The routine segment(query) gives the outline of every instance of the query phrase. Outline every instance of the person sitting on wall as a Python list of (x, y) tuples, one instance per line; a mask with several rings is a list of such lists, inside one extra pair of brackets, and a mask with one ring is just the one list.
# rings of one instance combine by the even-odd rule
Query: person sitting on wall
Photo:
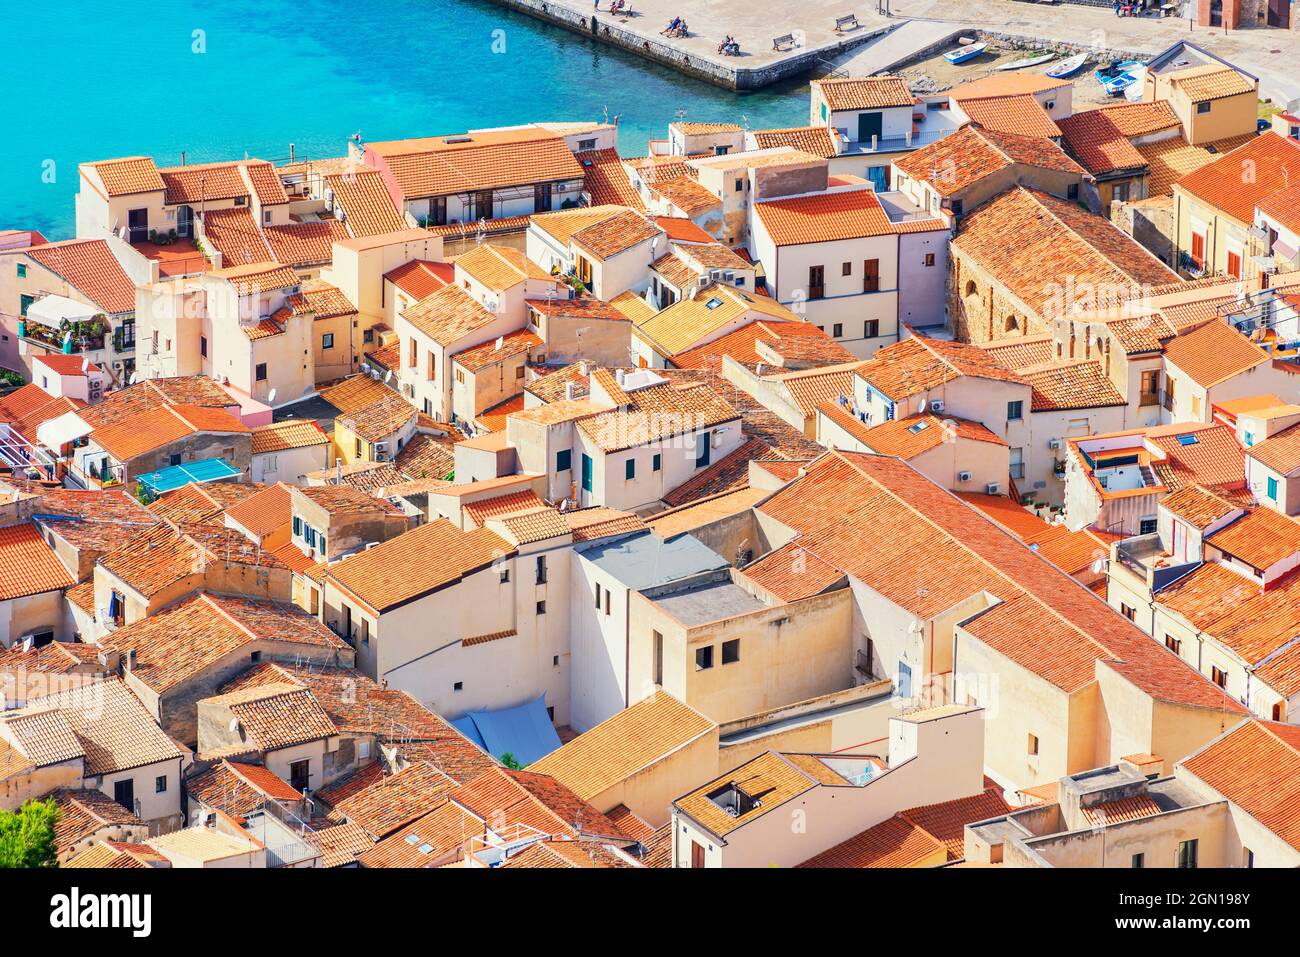
[(679, 27), (682, 22), (680, 17), (675, 16), (661, 33), (661, 35), (671, 36), (676, 35), (675, 32)]

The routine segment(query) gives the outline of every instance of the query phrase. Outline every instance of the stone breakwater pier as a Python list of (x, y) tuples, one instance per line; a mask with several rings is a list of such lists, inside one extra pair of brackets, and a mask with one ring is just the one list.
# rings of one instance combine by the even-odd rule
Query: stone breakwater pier
[[(492, 0), (503, 6), (623, 49), (724, 88), (753, 91), (787, 78), (826, 71), (825, 64), (853, 48), (888, 33), (905, 21), (877, 14), (874, 5), (836, 0), (629, 0), (630, 12), (609, 13), (609, 0)], [(666, 37), (661, 32), (675, 16), (686, 19), (689, 31), (686, 37)], [(722, 55), (717, 48), (729, 34), (740, 44), (740, 56)]]

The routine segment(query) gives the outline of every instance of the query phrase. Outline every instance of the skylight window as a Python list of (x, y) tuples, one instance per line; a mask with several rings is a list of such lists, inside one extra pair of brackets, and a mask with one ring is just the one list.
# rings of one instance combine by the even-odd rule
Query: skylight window
[(1177, 440), (1180, 446), (1189, 446), (1198, 444), (1198, 437), (1194, 434), (1185, 434), (1177, 437)]
[(909, 433), (918, 434), (928, 428), (929, 423), (922, 421), (908, 428)]
[(717, 308), (722, 304), (722, 299), (715, 297), (709, 300), (706, 304), (706, 309), (713, 310)]

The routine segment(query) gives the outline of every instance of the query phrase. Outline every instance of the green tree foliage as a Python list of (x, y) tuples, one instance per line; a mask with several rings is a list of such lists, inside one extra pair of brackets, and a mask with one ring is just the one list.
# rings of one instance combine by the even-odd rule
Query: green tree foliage
[(54, 836), (54, 827), (59, 815), (59, 810), (52, 798), (42, 801), (29, 800), (17, 811), (0, 811), (0, 868), (25, 868), (58, 867)]
[(503, 766), (510, 770), (522, 770), (523, 766), (518, 760), (512, 752), (507, 751), (500, 755), (500, 760)]

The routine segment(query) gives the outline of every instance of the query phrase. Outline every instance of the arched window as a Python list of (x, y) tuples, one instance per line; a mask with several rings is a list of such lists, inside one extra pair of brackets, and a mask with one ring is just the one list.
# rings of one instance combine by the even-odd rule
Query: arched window
[(965, 293), (966, 297), (973, 297), (977, 295), (977, 287), (974, 280), (968, 280), (965, 289)]
[(1017, 318), (1013, 315), (1008, 315), (1005, 321), (1005, 332), (1016, 332), (1018, 329), (1018, 323)]

